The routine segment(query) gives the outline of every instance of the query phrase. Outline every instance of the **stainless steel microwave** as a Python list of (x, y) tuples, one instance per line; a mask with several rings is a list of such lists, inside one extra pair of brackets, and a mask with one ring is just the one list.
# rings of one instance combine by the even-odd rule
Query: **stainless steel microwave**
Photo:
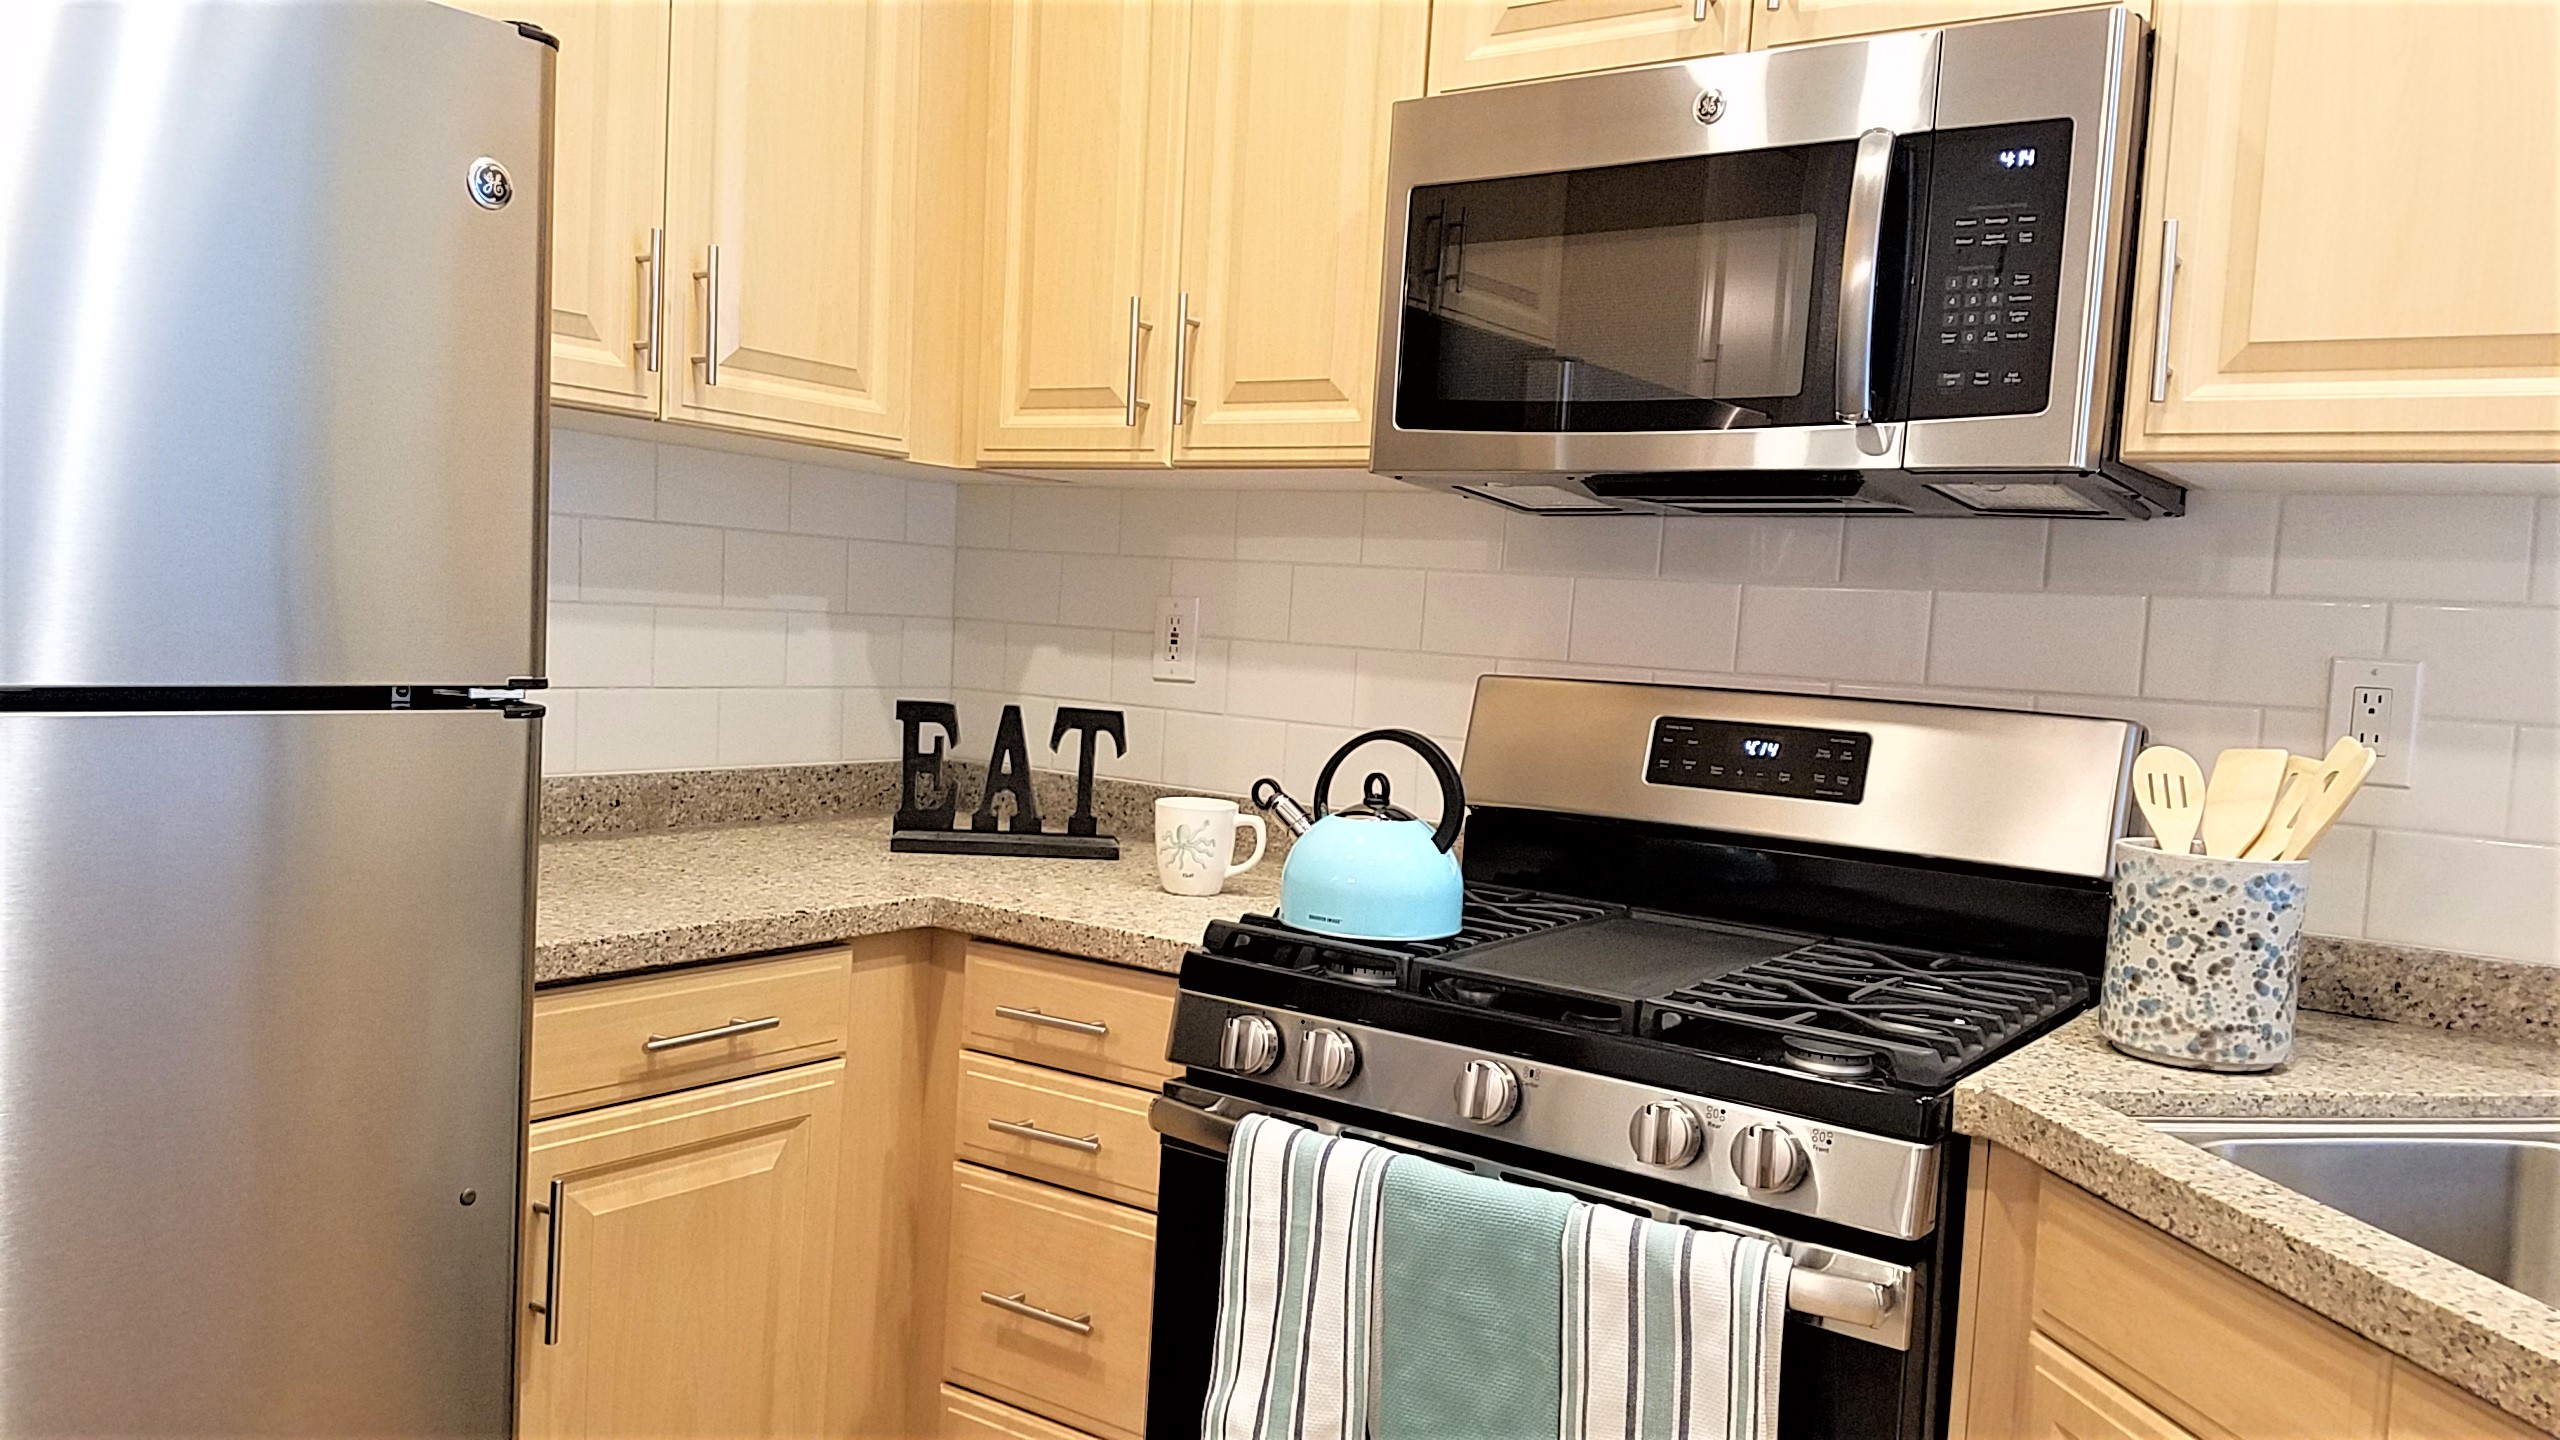
[(1451, 94), (1399, 103), (1393, 117), (1373, 470), (1529, 510), (1561, 513), (1854, 512), (2146, 519), (2183, 510), (2179, 487), (2124, 466), (2117, 445), (2133, 214), (2149, 52), (2144, 21), (2121, 6), (2068, 11)]

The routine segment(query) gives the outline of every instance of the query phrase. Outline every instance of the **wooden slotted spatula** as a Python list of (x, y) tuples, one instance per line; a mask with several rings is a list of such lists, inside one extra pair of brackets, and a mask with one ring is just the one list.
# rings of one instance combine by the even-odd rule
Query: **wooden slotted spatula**
[(2201, 833), (2206, 855), (2238, 859), (2265, 829), (2281, 789), (2290, 756), (2281, 748), (2230, 748), (2218, 755), (2206, 789)]
[(2341, 737), (2310, 782), (2312, 788), (2281, 855), (2284, 860), (2305, 859), (2360, 788), (2378, 758), (2376, 752), (2350, 737)]
[(2191, 755), (2173, 746), (2150, 746), (2136, 756), (2134, 773), (2135, 799), (2164, 853), (2190, 854), (2203, 812), (2205, 781), (2200, 767)]

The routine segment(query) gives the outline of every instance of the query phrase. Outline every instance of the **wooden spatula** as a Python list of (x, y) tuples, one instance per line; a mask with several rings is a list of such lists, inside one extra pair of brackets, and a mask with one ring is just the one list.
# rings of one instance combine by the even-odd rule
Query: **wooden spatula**
[(2163, 852), (2190, 854), (2203, 812), (2205, 781), (2199, 764), (2184, 751), (2170, 746), (2151, 746), (2137, 754), (2134, 772), (2135, 798)]
[(2310, 782), (2311, 790), (2280, 857), (2288, 861), (2306, 858), (2357, 792), (2377, 760), (2376, 752), (2350, 737), (2341, 737)]
[(2321, 760), (2298, 755), (2288, 755), (2278, 794), (2266, 823), (2257, 837), (2244, 849), (2242, 858), (2255, 861), (2279, 859), (2308, 800), (2310, 779), (2322, 766)]
[(2290, 755), (2281, 748), (2234, 748), (2223, 750), (2217, 758), (2205, 794), (2201, 833), (2206, 855), (2238, 859), (2265, 828), (2281, 787)]

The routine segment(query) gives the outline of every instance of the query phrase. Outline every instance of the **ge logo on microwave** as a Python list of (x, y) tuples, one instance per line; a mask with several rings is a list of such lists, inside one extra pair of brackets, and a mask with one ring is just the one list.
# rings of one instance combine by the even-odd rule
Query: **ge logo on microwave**
[(1701, 92), (1695, 103), (1695, 115), (1700, 124), (1713, 124), (1725, 113), (1726, 103), (1721, 91), (1711, 88)]

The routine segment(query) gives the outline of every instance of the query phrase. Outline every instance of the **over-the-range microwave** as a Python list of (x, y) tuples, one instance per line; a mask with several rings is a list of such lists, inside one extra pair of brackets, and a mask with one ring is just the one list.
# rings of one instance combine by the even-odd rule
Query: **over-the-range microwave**
[(2183, 511), (2181, 489), (2123, 465), (2117, 444), (2134, 204), (2149, 57), (2145, 22), (2121, 6), (2067, 11), (1441, 95), (1394, 107), (1373, 470), (1543, 513), (1851, 512), (2145, 519)]

